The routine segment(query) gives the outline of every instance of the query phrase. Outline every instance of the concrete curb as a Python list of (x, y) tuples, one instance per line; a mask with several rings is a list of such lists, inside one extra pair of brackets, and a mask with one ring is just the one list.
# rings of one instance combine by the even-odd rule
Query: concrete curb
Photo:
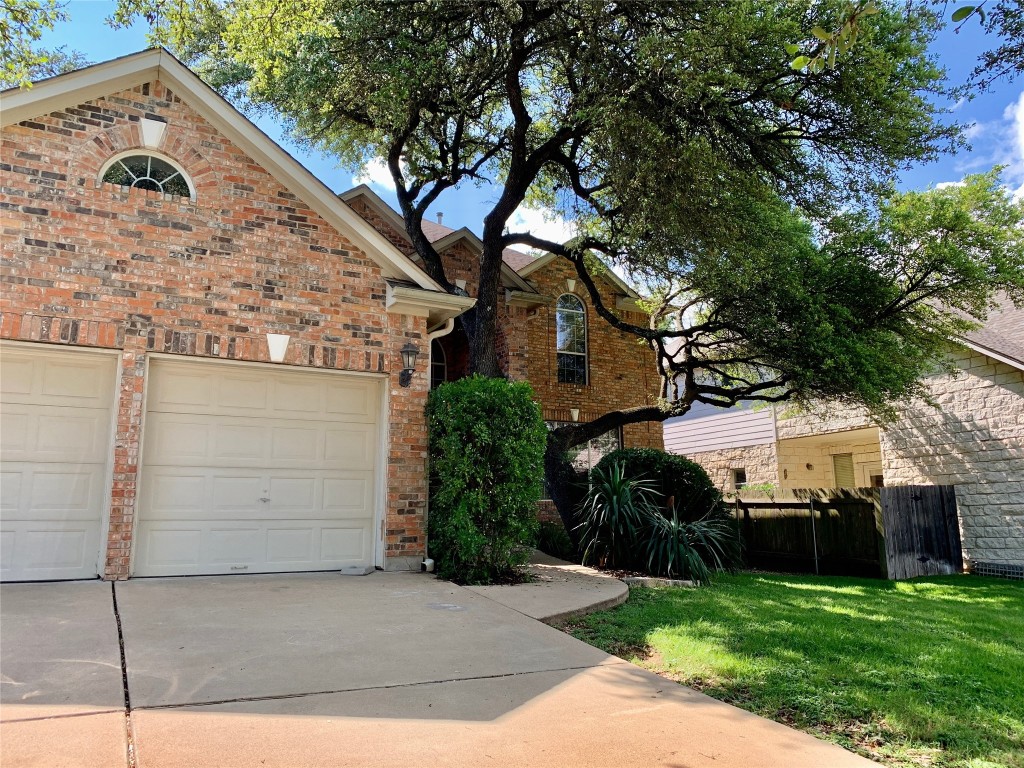
[(697, 588), (698, 585), (693, 581), (656, 577), (625, 577), (621, 580), (626, 583), (629, 587), (668, 587), (691, 588)]

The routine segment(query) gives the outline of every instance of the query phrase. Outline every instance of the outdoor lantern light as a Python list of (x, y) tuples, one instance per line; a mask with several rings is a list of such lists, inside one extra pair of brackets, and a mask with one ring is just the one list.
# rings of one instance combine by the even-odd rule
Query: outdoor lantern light
[(284, 361), (290, 338), (288, 334), (282, 334), (266, 333), (270, 360), (276, 363), (280, 363)]
[(399, 384), (403, 387), (409, 387), (415, 370), (416, 360), (419, 353), (418, 347), (409, 341), (400, 351), (403, 363), (403, 367), (400, 373)]

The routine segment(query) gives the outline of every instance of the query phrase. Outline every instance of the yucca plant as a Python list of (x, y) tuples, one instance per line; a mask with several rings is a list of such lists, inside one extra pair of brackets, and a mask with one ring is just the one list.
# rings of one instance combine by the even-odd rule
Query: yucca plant
[(699, 584), (709, 584), (712, 571), (729, 570), (738, 559), (736, 534), (728, 520), (720, 515), (711, 514), (692, 522), (685, 522), (680, 518), (677, 508), (673, 503), (668, 517), (659, 514), (651, 517), (647, 535), (648, 569), (651, 573), (673, 577), (688, 578)]
[(649, 527), (652, 517), (661, 517), (654, 499), (659, 495), (649, 481), (626, 477), (623, 463), (614, 463), (604, 468), (595, 468), (591, 475), (591, 486), (580, 508), (581, 523), (575, 528), (580, 534), (580, 545), (583, 563), (593, 562), (610, 567), (631, 567), (636, 559), (641, 535)]

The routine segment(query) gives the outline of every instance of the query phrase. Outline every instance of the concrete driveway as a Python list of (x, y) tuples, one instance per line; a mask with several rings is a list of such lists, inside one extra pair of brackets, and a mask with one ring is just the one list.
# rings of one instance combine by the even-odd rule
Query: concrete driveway
[(137, 580), (116, 584), (96, 582), (6, 585), (0, 593), (2, 669), (0, 761), (4, 766), (88, 767), (383, 766), (695, 766), (870, 766), (869, 762), (823, 742), (716, 701), (605, 654), (484, 595), (421, 575), (378, 572), (364, 577), (317, 574)]

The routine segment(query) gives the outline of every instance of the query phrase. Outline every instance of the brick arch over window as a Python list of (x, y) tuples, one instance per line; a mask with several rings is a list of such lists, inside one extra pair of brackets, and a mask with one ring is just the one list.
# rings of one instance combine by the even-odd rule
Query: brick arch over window
[(141, 123), (136, 122), (117, 125), (97, 132), (80, 143), (71, 158), (68, 177), (71, 183), (80, 187), (95, 188), (103, 186), (102, 173), (111, 158), (136, 151), (140, 154), (154, 154), (171, 160), (188, 174), (198, 200), (202, 199), (204, 190), (217, 187), (220, 182), (212, 166), (195, 145), (195, 138), (186, 131), (171, 123), (167, 123), (158, 146), (147, 146), (143, 139)]

